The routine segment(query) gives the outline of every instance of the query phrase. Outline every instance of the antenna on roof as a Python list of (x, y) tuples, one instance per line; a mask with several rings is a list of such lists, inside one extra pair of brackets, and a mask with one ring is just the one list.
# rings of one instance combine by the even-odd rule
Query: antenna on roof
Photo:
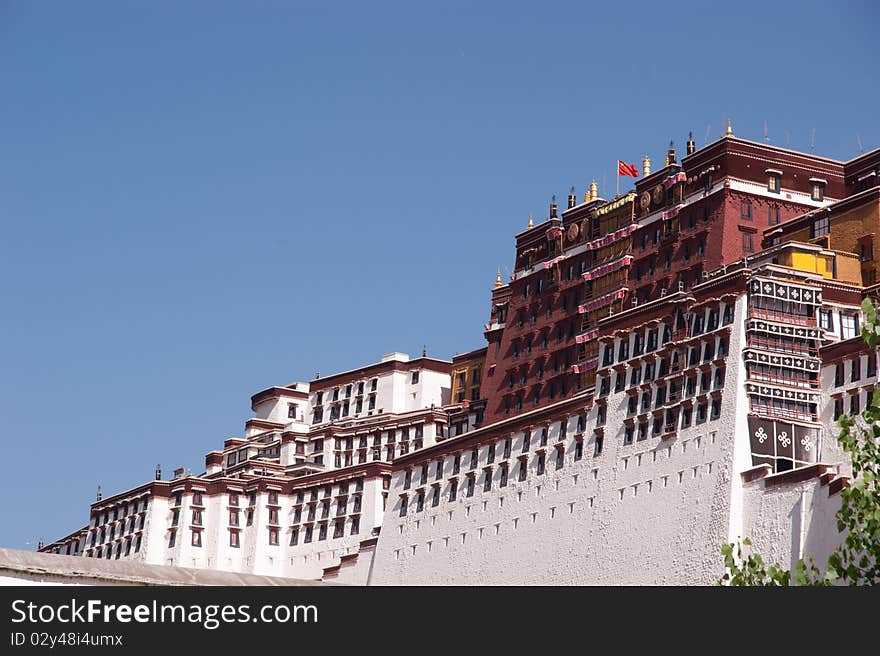
[(863, 146), (858, 131), (856, 133), (856, 140), (859, 152), (861, 155), (864, 151)]
[(710, 136), (711, 130), (711, 124), (708, 124), (707, 127), (705, 134), (704, 141), (704, 145), (708, 144), (708, 140)]
[(790, 138), (790, 134), (789, 130), (785, 130), (786, 140), (786, 147), (789, 148), (791, 147)]
[(770, 138), (769, 140), (768, 125), (766, 119), (764, 122), (764, 141), (769, 144)]
[(810, 150), (811, 154), (814, 150), (815, 142), (815, 134), (816, 130), (814, 127), (811, 131), (810, 148)]

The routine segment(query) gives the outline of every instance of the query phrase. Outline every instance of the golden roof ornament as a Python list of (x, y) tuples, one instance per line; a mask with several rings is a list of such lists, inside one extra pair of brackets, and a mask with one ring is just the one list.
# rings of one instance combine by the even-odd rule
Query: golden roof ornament
[(646, 154), (644, 157), (642, 164), (643, 164), (643, 177), (649, 176), (651, 172), (651, 162), (649, 156)]
[(500, 267), (497, 271), (496, 279), (495, 283), (495, 287), (498, 288), (502, 286), (502, 281)]
[(534, 227), (534, 223), (532, 214), (530, 212), (528, 220), (527, 229), (530, 229)]
[(590, 188), (590, 194), (592, 199), (595, 200), (599, 198), (598, 191), (598, 185), (595, 179), (591, 181)]
[(734, 136), (732, 129), (731, 121), (732, 120), (728, 118), (726, 131), (725, 136), (731, 137)]

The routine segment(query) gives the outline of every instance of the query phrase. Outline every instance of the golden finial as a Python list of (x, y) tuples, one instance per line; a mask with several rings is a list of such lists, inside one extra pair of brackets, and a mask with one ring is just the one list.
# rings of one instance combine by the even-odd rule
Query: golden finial
[(497, 271), (496, 279), (495, 283), (495, 287), (498, 288), (502, 286), (502, 281), (500, 267)]
[(725, 136), (734, 136), (733, 133), (732, 129), (731, 120), (728, 118), (726, 131)]
[(584, 198), (584, 202), (586, 203), (591, 201), (591, 194), (589, 188), (585, 191)]
[(598, 191), (598, 185), (596, 181), (597, 180), (593, 180), (590, 185), (590, 194), (592, 199), (595, 200), (599, 198)]
[(651, 172), (651, 162), (649, 157), (646, 153), (643, 160), (643, 177), (649, 176)]
[(534, 227), (534, 223), (532, 214), (530, 213), (529, 215), (527, 229), (530, 229)]

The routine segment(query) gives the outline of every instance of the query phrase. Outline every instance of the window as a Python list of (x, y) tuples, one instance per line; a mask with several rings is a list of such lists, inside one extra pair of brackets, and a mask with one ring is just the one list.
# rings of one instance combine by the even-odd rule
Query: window
[(630, 386), (635, 386), (640, 383), (641, 373), (641, 367), (636, 367), (631, 370), (630, 379)]
[(850, 403), (850, 415), (855, 415), (859, 414), (860, 410), (860, 394), (856, 393), (851, 396)]
[(453, 479), (450, 481), (449, 502), (455, 501), (457, 497), (458, 479)]
[(456, 475), (460, 472), (460, 466), (461, 454), (457, 453), (454, 457), (453, 464), (453, 474)]
[(168, 548), (172, 548), (175, 546), (176, 536), (176, 531), (172, 530), (169, 534)]
[(474, 493), (474, 480), (475, 482), (474, 476), (470, 475), (467, 477), (466, 492), (466, 497), (472, 497)]
[(602, 453), (603, 445), (603, 436), (596, 436), (594, 444), (594, 454), (593, 452), (594, 458), (598, 456)]
[(625, 384), (625, 372), (620, 372), (616, 374), (616, 379), (614, 391), (618, 393), (624, 390)]
[(319, 527), (319, 534), (318, 539), (319, 541), (326, 540), (327, 536), (327, 525), (326, 523), (322, 523)]
[(754, 252), (754, 236), (752, 233), (743, 231), (741, 233), (742, 249), (743, 253), (750, 253)]
[(628, 415), (632, 415), (636, 413), (637, 409), (638, 401), (636, 395), (630, 395), (628, 400), (628, 404), (627, 411)]
[(741, 220), (748, 221), (752, 221), (752, 204), (751, 200), (741, 200)]
[(490, 491), (492, 487), (492, 469), (486, 469), (484, 477), (484, 486), (483, 491)]
[(408, 496), (403, 494), (401, 497), (399, 516), (402, 517), (406, 516), (407, 512)]
[(813, 179), (810, 179), (811, 187), (811, 199), (815, 201), (822, 201), (824, 198), (824, 191), (825, 181)]
[(539, 453), (537, 460), (537, 475), (543, 475), (545, 472), (545, 453)]
[(564, 465), (564, 449), (560, 448), (557, 448), (556, 453), (556, 470), (561, 469)]
[(833, 313), (829, 310), (819, 309), (819, 326), (823, 329), (829, 331), (834, 331), (833, 320)]
[(843, 413), (843, 402), (842, 398), (838, 398), (834, 400), (834, 416), (833, 414), (834, 421), (837, 421)]
[(418, 371), (413, 371), (412, 373), (411, 380), (411, 384), (418, 384), (419, 380), (419, 376), (420, 372)]
[(474, 449), (471, 453), (470, 464), (470, 469), (472, 470), (476, 468), (478, 463), (478, 450)]
[(851, 368), (851, 382), (858, 381), (861, 377), (861, 357), (857, 357), (852, 361)]
[(503, 454), (503, 458), (505, 459), (509, 458), (511, 454), (512, 440), (509, 438), (507, 438), (504, 443)]
[(239, 510), (229, 510), (229, 524), (232, 526), (239, 526)]
[(837, 363), (835, 367), (835, 380), (834, 384), (836, 388), (843, 384), (844, 372), (844, 367), (843, 363)]
[(876, 378), (876, 355), (872, 352), (867, 356), (867, 361), (866, 376), (870, 379)]
[(780, 207), (771, 204), (768, 208), (768, 225), (776, 225), (780, 223)]
[(713, 420), (720, 418), (721, 414), (721, 399), (713, 399), (711, 406), (711, 414), (710, 419)]
[(530, 448), (530, 439), (531, 435), (530, 431), (525, 431), (523, 436), (522, 447), (522, 452), (527, 452)]
[(858, 336), (858, 321), (856, 316), (851, 314), (841, 314), (841, 327), (843, 340), (844, 339), (852, 338)]
[(269, 527), (269, 544), (276, 547), (279, 543), (279, 529), (274, 527)]
[(768, 191), (775, 193), (780, 193), (780, 174), (775, 172), (769, 172), (768, 179)]
[(692, 408), (685, 408), (682, 411), (681, 429), (688, 428), (691, 424)]
[(702, 403), (697, 406), (697, 418), (696, 423), (699, 424), (706, 422), (706, 418), (708, 407), (706, 403)]
[[(192, 524), (198, 526), (202, 525), (202, 510), (192, 510)], [(112, 533), (111, 536), (112, 538)]]
[(408, 489), (411, 487), (412, 471), (408, 468), (405, 473), (404, 480), (404, 489)]
[(810, 237), (815, 238), (829, 234), (830, 230), (830, 218), (827, 216), (814, 220), (811, 226)]
[(199, 530), (191, 530), (191, 542), (192, 546), (197, 547), (202, 547), (202, 532)]
[(201, 506), (203, 503), (202, 493), (200, 492), (194, 492), (193, 495), (193, 502), (192, 500), (193, 505)]
[(629, 445), (633, 443), (633, 425), (626, 425), (624, 433), (624, 445)]

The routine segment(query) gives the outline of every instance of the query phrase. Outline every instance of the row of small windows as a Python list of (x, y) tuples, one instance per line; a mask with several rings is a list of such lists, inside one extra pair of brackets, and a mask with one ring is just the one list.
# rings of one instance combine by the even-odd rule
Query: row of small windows
[[(324, 391), (319, 391), (314, 394), (313, 401), (313, 405), (322, 405), (324, 401)], [(333, 402), (340, 400), (340, 392), (341, 388), (338, 387), (333, 389), (330, 395)], [(357, 383), (357, 396), (362, 396), (365, 392), (365, 381), (361, 381)], [(353, 384), (347, 384), (344, 389), (344, 397), (349, 398), (352, 396)], [(374, 378), (370, 380), (370, 386), (369, 391), (374, 393), (377, 389), (378, 383), (378, 378)], [(417, 377), (414, 382), (417, 382)]]
[(679, 378), (671, 380), (668, 386), (664, 385), (658, 386), (654, 392), (646, 390), (639, 395), (630, 393), (627, 408), (627, 414), (631, 416), (639, 412), (646, 412), (652, 409), (652, 398), (653, 400), (653, 409), (658, 409), (665, 405), (676, 403), (680, 400), (690, 398), (698, 394), (704, 394), (710, 391), (723, 389), (725, 381), (725, 369), (721, 367), (716, 367), (714, 375), (709, 372), (702, 372), (699, 376), (687, 377), (683, 379)]
[(712, 400), (711, 405), (707, 402), (700, 403), (695, 406), (678, 409), (669, 409), (663, 415), (655, 416), (651, 422), (645, 421), (640, 422), (637, 427), (632, 423), (625, 425), (623, 445), (631, 445), (634, 441), (641, 441), (648, 438), (648, 432), (650, 427), (652, 437), (658, 437), (664, 434), (672, 433), (678, 429), (686, 429), (692, 426), (719, 419), (721, 415), (722, 402), (720, 398)]
[[(415, 471), (420, 485), (426, 485), (430, 480), (441, 481), (446, 471), (451, 471), (451, 475), (455, 476), (461, 472), (463, 465), (462, 458), (466, 459), (464, 466), (472, 471), (478, 467), (480, 462), (480, 446), (464, 453), (459, 452), (449, 456), (452, 462), (447, 465), (447, 457), (440, 458), (432, 463), (424, 463)], [(509, 437), (501, 441), (488, 444), (484, 448), (484, 465), (493, 465), (497, 459), (506, 460), (511, 457), (514, 445), (513, 438)], [(527, 453), (534, 447), (547, 447), (551, 435), (550, 426), (545, 426), (535, 436), (530, 429), (523, 432), (519, 447), (520, 453)], [(568, 419), (559, 422), (554, 441), (563, 442), (568, 436)], [(408, 489), (413, 485), (414, 470), (410, 468), (404, 471), (403, 489)], [(577, 415), (575, 435), (582, 435), (586, 426), (586, 415)], [(578, 440), (575, 446), (576, 454), (581, 447), (576, 446), (581, 442)]]
[(144, 496), (142, 499), (135, 500), (131, 502), (127, 502), (113, 508), (111, 513), (110, 509), (95, 514), (92, 518), (92, 527), (102, 524), (106, 524), (111, 521), (116, 521), (121, 518), (141, 512), (147, 511), (149, 498)]
[[(673, 336), (672, 328), (665, 323), (662, 327), (662, 342), (658, 342), (660, 328), (649, 329), (646, 333), (637, 333), (630, 338), (621, 339), (617, 346), (617, 361), (622, 362), (657, 350), (661, 344), (665, 344), (672, 340)], [(697, 313), (691, 320), (689, 325), (683, 314), (679, 313), (676, 320), (676, 332), (688, 327), (687, 336), (694, 337), (715, 330), (719, 327), (719, 309), (711, 308), (707, 314)], [(614, 364), (615, 354), (615, 347), (607, 344), (603, 352), (602, 366), (609, 366)], [(725, 304), (721, 316), (721, 326), (733, 323), (734, 306), (730, 304)], [(726, 354), (726, 340), (724, 349)]]
[[(846, 409), (849, 415), (854, 417), (860, 413), (862, 408), (861, 398), (862, 392), (858, 391), (853, 394), (849, 394), (849, 399), (847, 403), (843, 396), (834, 399), (833, 420), (837, 421), (844, 413)], [(866, 406), (870, 404), (870, 394), (866, 394), (865, 401)]]
[[(845, 369), (848, 363), (849, 374), (848, 381), (853, 382), (861, 380), (863, 368), (861, 355), (847, 362), (838, 362), (835, 366), (835, 379), (834, 383), (835, 387), (839, 387), (843, 385), (846, 379), (845, 374)], [(875, 378), (877, 373), (877, 367), (876, 354), (871, 353), (866, 357), (866, 365), (864, 369), (866, 378), (871, 379)]]
[(105, 547), (99, 547), (94, 550), (88, 550), (85, 556), (95, 558), (118, 559), (123, 556), (129, 556), (132, 552), (136, 553), (140, 551), (142, 540), (142, 536), (138, 535), (133, 538), (127, 538), (123, 541), (118, 542), (114, 545), (108, 545)]
[[(146, 515), (142, 514), (137, 517), (133, 516), (124, 521), (120, 525), (113, 524), (108, 527), (103, 526), (91, 532), (91, 537), (90, 546), (93, 546), (114, 540), (118, 536), (122, 536), (140, 530), (144, 529)], [(117, 531), (117, 525), (119, 530)]]
[[(443, 497), (442, 484), (433, 484), (429, 494), (423, 489), (418, 489), (412, 497), (408, 494), (401, 494), (399, 504), (399, 516), (406, 516), (411, 510), (417, 513), (424, 511), (427, 502), (432, 507), (438, 507)], [(490, 492), (497, 481), (498, 488), (507, 487), (511, 479), (510, 466), (508, 462), (500, 462), (497, 468), (489, 466), (484, 467), (481, 487), (484, 492)], [(463, 490), (459, 490), (459, 478), (449, 478), (446, 493), (447, 502), (455, 502), (460, 495), (468, 498), (474, 496), (478, 476), (474, 471), (465, 474)], [(548, 457), (546, 452), (542, 450), (536, 453), (534, 460), (534, 470), (537, 477), (546, 474)], [(524, 481), (528, 478), (529, 465), (527, 457), (520, 457), (516, 466), (515, 479), (520, 482)], [(556, 444), (555, 455), (549, 457), (556, 470), (564, 468), (566, 458), (565, 447)], [(577, 440), (574, 444), (572, 460), (577, 462), (583, 458), (584, 448), (583, 441)], [(598, 436), (594, 444), (594, 456), (600, 455), (602, 450), (602, 437)], [(405, 489), (409, 488), (409, 484), (405, 484)]]

